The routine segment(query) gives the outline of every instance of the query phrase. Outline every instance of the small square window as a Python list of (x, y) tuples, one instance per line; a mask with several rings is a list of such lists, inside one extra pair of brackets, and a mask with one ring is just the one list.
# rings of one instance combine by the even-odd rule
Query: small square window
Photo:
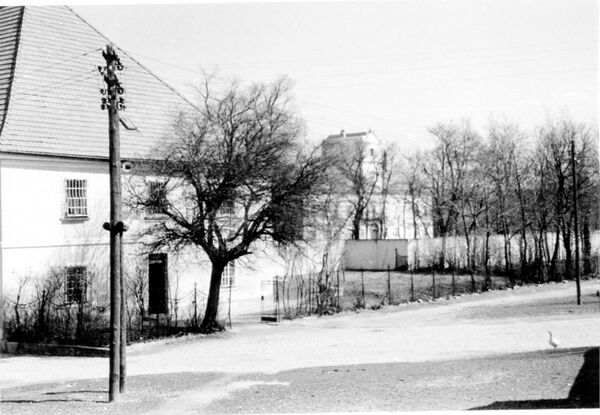
[(73, 266), (66, 268), (66, 282), (65, 287), (66, 303), (86, 303), (87, 279), (87, 268), (84, 266)]
[(85, 218), (88, 216), (87, 203), (87, 180), (83, 179), (65, 179), (65, 217), (70, 218)]
[(227, 288), (234, 287), (235, 285), (235, 263), (234, 261), (230, 261), (226, 266), (224, 270), (223, 269), (221, 285), (223, 288)]

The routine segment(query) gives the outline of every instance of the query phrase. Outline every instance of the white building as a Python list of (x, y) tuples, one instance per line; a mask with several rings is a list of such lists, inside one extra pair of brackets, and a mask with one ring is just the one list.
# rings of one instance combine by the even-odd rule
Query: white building
[[(425, 214), (426, 220), (414, 220), (413, 211), (406, 189), (397, 185), (400, 160), (396, 160), (396, 166), (390, 166), (392, 155), (388, 154), (379, 137), (372, 131), (347, 133), (342, 129), (339, 134), (329, 135), (323, 142), (323, 150), (326, 155), (340, 156), (341, 165), (356, 168), (357, 158), (360, 159), (360, 167), (367, 183), (376, 178), (375, 187), (370, 199), (365, 213), (361, 221), (360, 234), (360, 239), (413, 239), (431, 235), (431, 221)], [(345, 186), (340, 186), (341, 209), (351, 212), (352, 202), (357, 196)], [(389, 185), (385, 184), (386, 176), (391, 173), (394, 181)], [(348, 231), (344, 236), (348, 239), (352, 236)]]
[[(53, 272), (62, 274), (61, 302), (78, 302), (82, 297), (100, 310), (108, 306), (109, 236), (101, 225), (109, 219), (108, 116), (100, 107), (104, 80), (97, 67), (106, 65), (101, 51), (110, 41), (92, 27), (68, 7), (1, 7), (0, 15), (0, 301), (13, 301), (21, 285), (25, 284), (25, 295), (31, 296), (35, 282)], [(173, 117), (179, 111), (193, 108), (189, 102), (124, 51), (115, 47), (125, 68), (118, 75), (124, 88), (126, 110), (122, 112), (120, 130), (122, 159), (132, 161), (147, 158), (167, 134)], [(259, 257), (228, 267), (222, 288), (232, 294), (234, 312), (260, 312), (260, 279), (269, 279), (282, 269), (281, 261), (273, 256)], [(200, 293), (208, 291), (210, 264), (204, 256), (192, 250), (183, 256), (163, 251), (168, 257), (170, 300), (181, 299), (187, 306), (179, 311), (179, 318), (189, 317), (192, 290), (196, 287)], [(125, 212), (125, 222), (132, 228), (124, 234), (126, 272), (131, 278), (140, 273), (146, 275), (150, 266), (148, 253), (137, 243), (136, 231), (155, 218), (151, 215), (135, 218)], [(124, 182), (136, 171), (124, 172)], [(226, 294), (221, 296), (222, 301), (229, 301)]]
[[(108, 308), (109, 252), (109, 234), (101, 227), (109, 218), (108, 114), (100, 108), (104, 80), (97, 67), (105, 64), (101, 51), (110, 41), (67, 7), (0, 7), (0, 273), (0, 308), (7, 309), (15, 299), (20, 287), (24, 287), (22, 302), (32, 298), (35, 284), (52, 274), (57, 275), (61, 283), (59, 301), (67, 305), (84, 301), (101, 312)], [(122, 174), (124, 183), (135, 175), (135, 162), (149, 157), (168, 135), (171, 121), (180, 110), (191, 110), (194, 106), (125, 52), (115, 47), (125, 68), (118, 74), (123, 86), (126, 109), (121, 115), (121, 159), (134, 163), (134, 168)], [(149, 270), (166, 259), (169, 285), (170, 313), (177, 312), (179, 319), (190, 318), (194, 290), (200, 294), (208, 292), (211, 263), (201, 251), (191, 249), (184, 253), (164, 252), (148, 253), (138, 241), (139, 230), (159, 219), (151, 213), (136, 217), (125, 211), (124, 220), (131, 228), (124, 234), (125, 272), (129, 279), (141, 278), (147, 281)], [(290, 251), (285, 256), (265, 244), (253, 249), (254, 255), (240, 259), (226, 269), (223, 279), (221, 301), (226, 306), (231, 296), (231, 314), (259, 313), (261, 308), (262, 283), (294, 266), (296, 270), (319, 266), (321, 257), (315, 256), (312, 262)], [(371, 132), (327, 137), (326, 142), (331, 151), (341, 151), (354, 138), (364, 144), (368, 157), (367, 169), (375, 169), (382, 152), (381, 142)], [(364, 233), (371, 238), (381, 237), (381, 214), (374, 203), (364, 224)], [(387, 238), (403, 238), (407, 235), (399, 233), (388, 219)], [(389, 202), (388, 215), (395, 217), (394, 204)], [(320, 236), (312, 235), (309, 245)], [(227, 307), (220, 306), (221, 312), (227, 312)]]

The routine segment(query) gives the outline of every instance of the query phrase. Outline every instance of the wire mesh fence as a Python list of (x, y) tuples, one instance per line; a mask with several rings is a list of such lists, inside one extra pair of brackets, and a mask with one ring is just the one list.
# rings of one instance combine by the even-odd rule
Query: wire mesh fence
[(339, 271), (329, 274), (301, 274), (276, 277), (271, 281), (264, 282), (269, 286), (268, 294), (262, 293), (263, 315), (275, 316), (268, 321), (274, 321), (280, 318), (295, 318), (300, 316), (316, 314), (330, 314), (335, 312), (365, 308), (378, 308), (385, 305), (394, 305), (414, 301), (423, 301), (475, 293), (490, 289), (503, 289), (510, 285), (508, 277), (491, 276), (487, 279), (483, 276), (478, 274), (422, 272), (417, 273), (392, 271)]

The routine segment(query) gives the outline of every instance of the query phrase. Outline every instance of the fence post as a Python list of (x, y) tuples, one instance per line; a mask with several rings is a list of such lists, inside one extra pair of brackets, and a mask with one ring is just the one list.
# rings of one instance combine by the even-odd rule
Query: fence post
[(435, 277), (435, 270), (433, 270), (432, 273), (432, 283), (433, 299), (437, 298), (436, 297)]
[(361, 271), (361, 296), (362, 308), (365, 308), (366, 304), (365, 300), (364, 285), (364, 272), (362, 268)]
[(279, 302), (279, 280), (278, 276), (275, 276), (275, 315), (276, 321), (278, 324), (279, 320), (280, 313)]
[(413, 270), (411, 267), (410, 277), (411, 275), (411, 301), (413, 302), (415, 301), (414, 290), (413, 272)]
[(389, 264), (388, 263), (387, 269), (387, 273), (388, 295), (388, 305), (391, 305), (392, 301), (391, 285), (390, 270)]
[(198, 328), (197, 319), (197, 284), (195, 281), (194, 286), (194, 298), (193, 302), (194, 306), (194, 328)]
[(311, 315), (312, 313), (312, 305), (311, 286), (311, 274), (309, 270), (308, 289), (308, 315)]
[(452, 274), (452, 296), (455, 296), (455, 271), (453, 267)]
[(339, 268), (336, 273), (337, 283), (337, 298), (336, 305), (339, 312), (340, 306), (340, 291), (339, 272)]
[(231, 315), (231, 299), (232, 289), (231, 278), (230, 276), (228, 291), (228, 314), (229, 326), (230, 330), (232, 328)]

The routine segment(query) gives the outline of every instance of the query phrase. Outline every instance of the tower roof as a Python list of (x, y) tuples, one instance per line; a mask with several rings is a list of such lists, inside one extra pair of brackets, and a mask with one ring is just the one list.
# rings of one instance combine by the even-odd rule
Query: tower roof
[[(100, 109), (100, 89), (106, 87), (97, 67), (106, 65), (101, 51), (110, 41), (67, 6), (51, 7), (0, 7), (0, 152), (104, 159), (108, 157), (108, 129), (107, 112)], [(125, 68), (117, 74), (125, 90), (124, 94), (126, 109), (122, 114), (127, 120), (123, 123), (138, 129), (120, 128), (122, 158), (146, 158), (162, 141), (168, 132), (174, 115), (182, 110), (192, 110), (192, 104), (116, 45), (114, 46)]]

